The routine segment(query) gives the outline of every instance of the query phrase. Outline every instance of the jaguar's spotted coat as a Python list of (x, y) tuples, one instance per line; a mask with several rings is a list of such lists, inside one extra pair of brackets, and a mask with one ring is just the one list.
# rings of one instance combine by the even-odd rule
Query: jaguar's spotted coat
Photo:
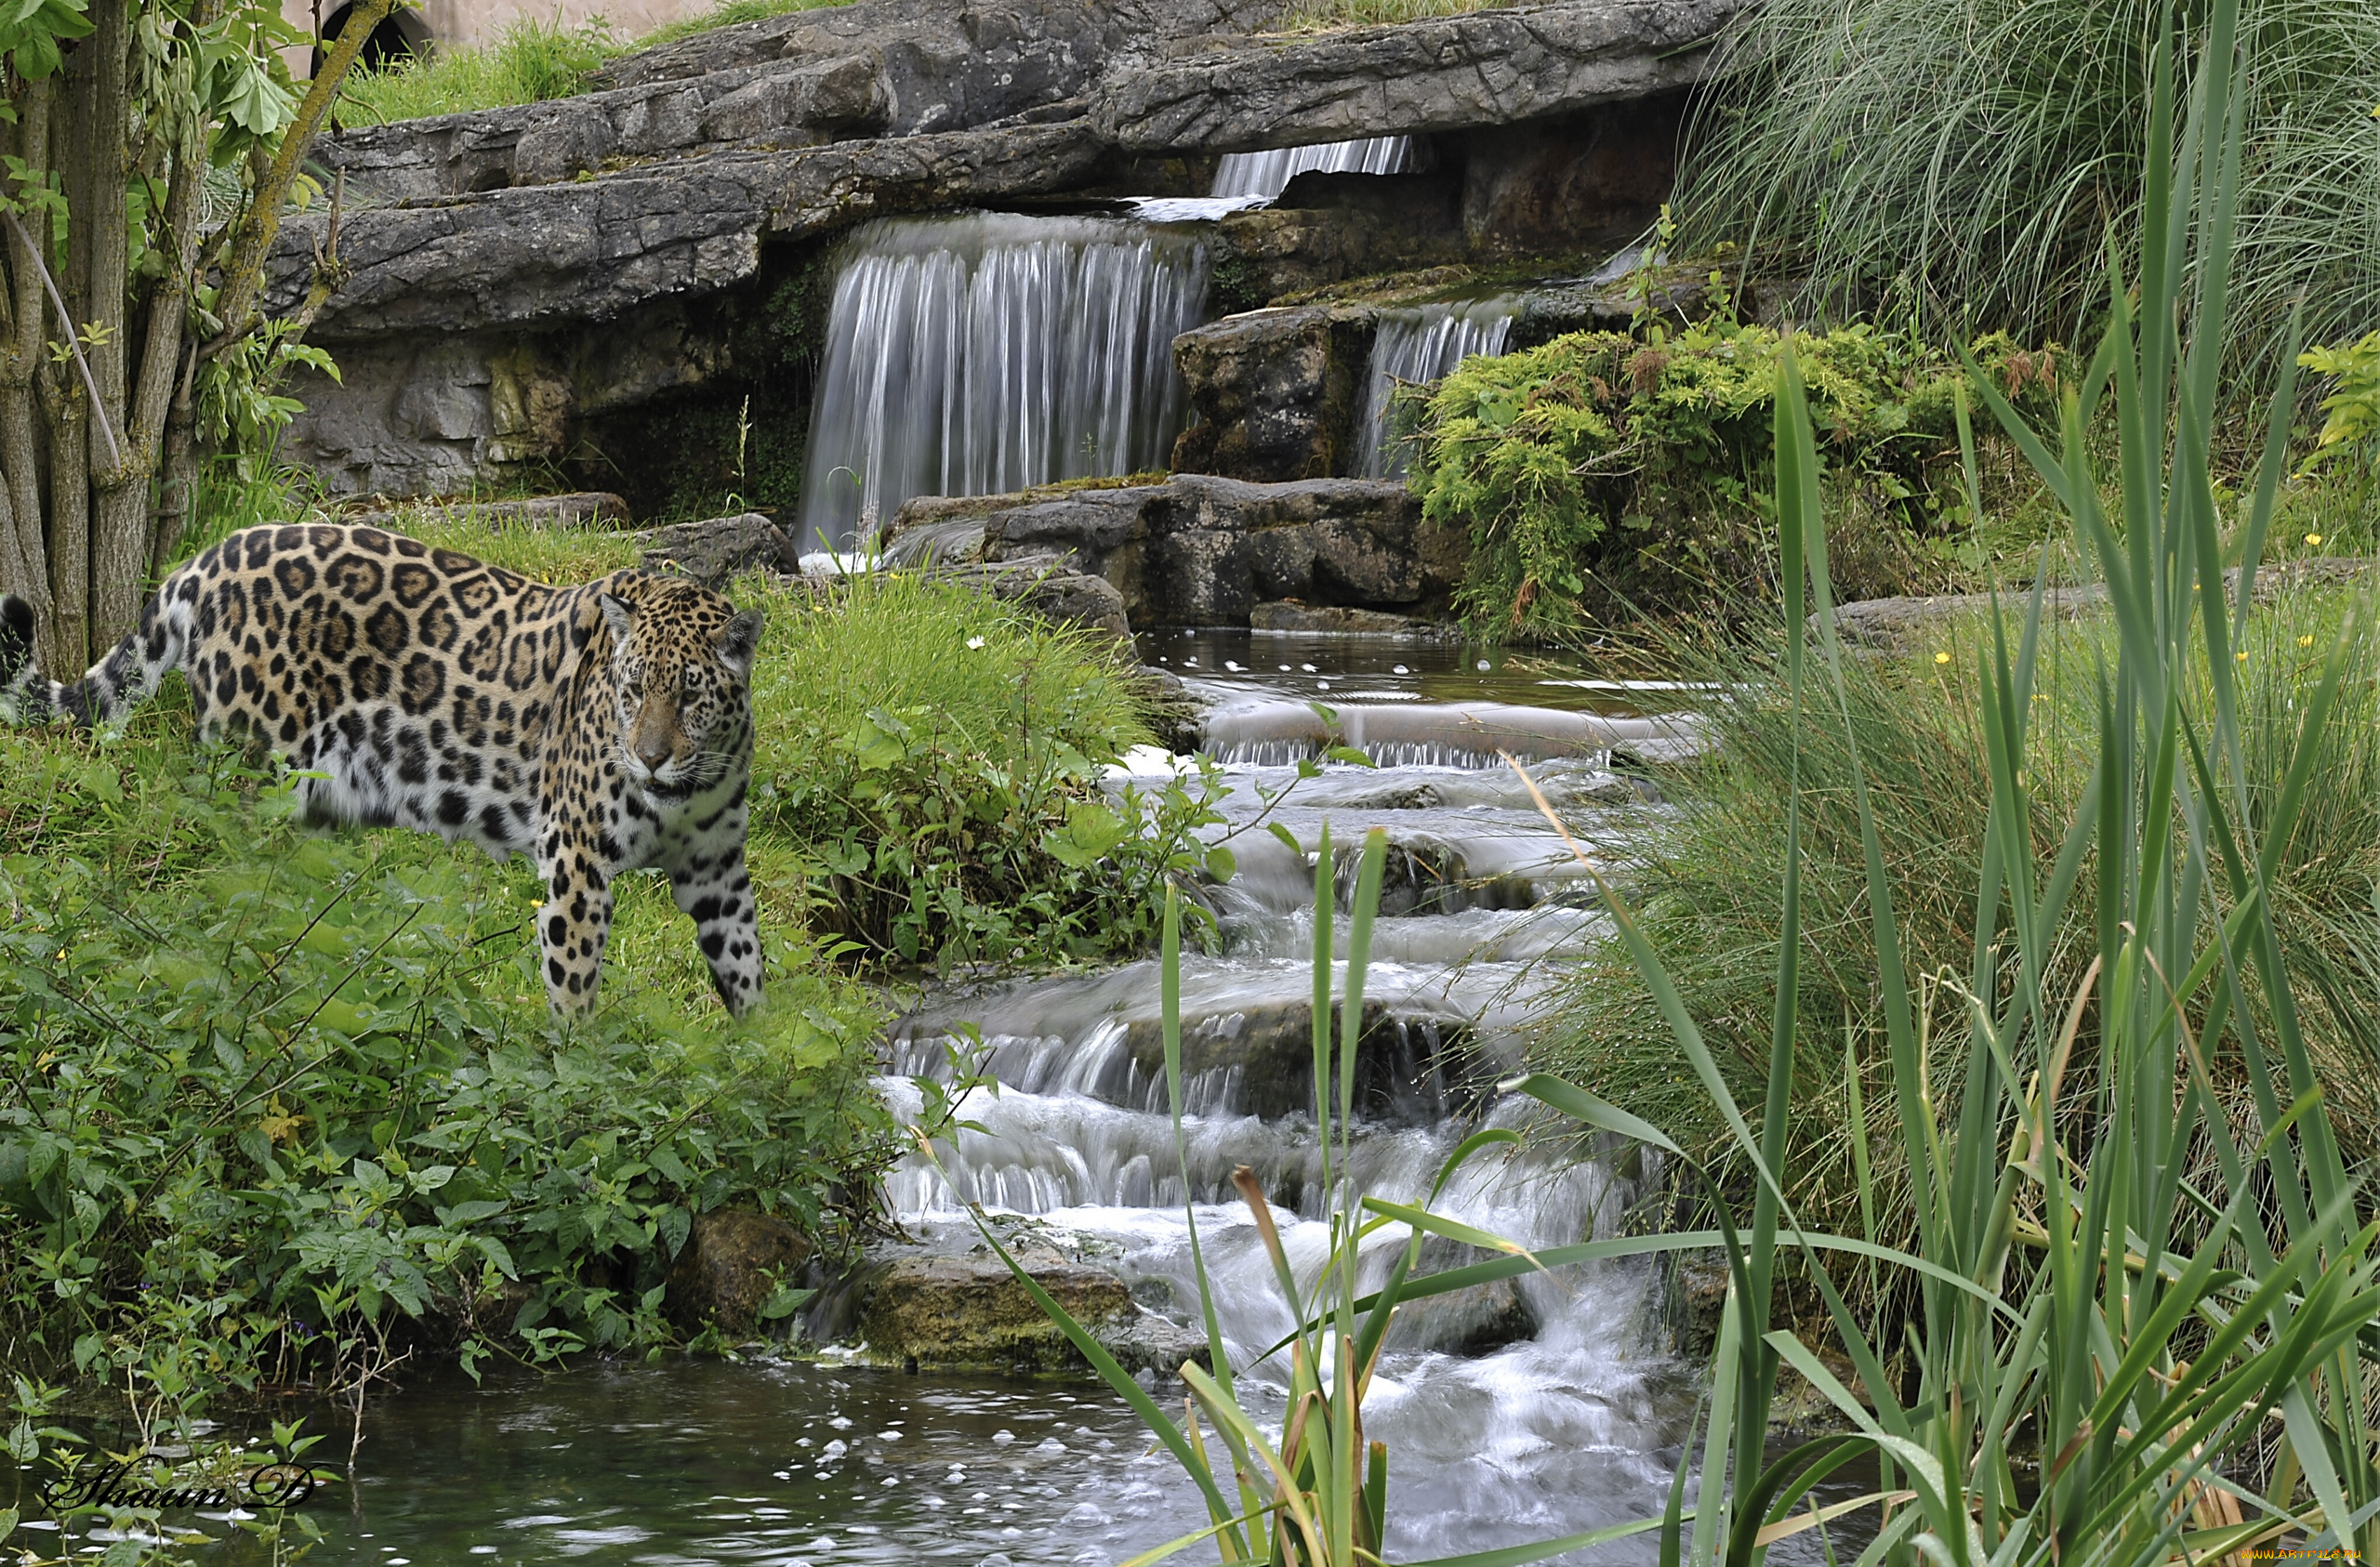
[(533, 855), (548, 895), (537, 922), (548, 996), (557, 1011), (577, 1011), (594, 999), (617, 875), (651, 865), (667, 871), (727, 1007), (740, 1015), (761, 996), (761, 952), (744, 850), (753, 731), (747, 691), (762, 618), (693, 583), (632, 570), (563, 589), (374, 528), (320, 525), (249, 528), (175, 571), (146, 607), (139, 629), (75, 682), (48, 681), (33, 665), (32, 611), (20, 599), (0, 596), (0, 716), (20, 723), (62, 718), (86, 727), (113, 719), (178, 666), (189, 682), (202, 736), (249, 737), (318, 775), (301, 783), (309, 815), (317, 821), (408, 826), (477, 843), (496, 858)]

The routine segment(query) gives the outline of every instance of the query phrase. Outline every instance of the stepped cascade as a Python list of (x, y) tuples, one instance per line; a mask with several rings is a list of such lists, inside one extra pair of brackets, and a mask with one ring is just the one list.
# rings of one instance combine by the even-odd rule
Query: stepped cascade
[(1393, 438), (1393, 399), (1398, 383), (1433, 383), (1456, 370), (1468, 356), (1501, 354), (1516, 309), (1508, 298), (1448, 304), (1429, 304), (1382, 314), (1367, 369), (1367, 401), (1360, 428), (1355, 472), (1367, 477), (1403, 478), (1409, 456)]
[(1223, 155), (1220, 161), (1211, 193), (1214, 198), (1258, 197), (1268, 199), (1278, 196), (1296, 175), (1310, 171), (1382, 175), (1402, 171), (1409, 156), (1409, 137), (1393, 136)]
[(1173, 336), (1206, 319), (1209, 259), (1199, 238), (1118, 219), (979, 215), (874, 222), (857, 231), (841, 253), (813, 415), (800, 516), (804, 549), (845, 547), (860, 541), (910, 496), (996, 494), (1063, 479), (1128, 473), (1163, 467), (1183, 416), (1183, 394), (1170, 354)]
[[(963, 1095), (954, 1152), (938, 1169), (912, 1157), (890, 1176), (886, 1204), (928, 1250), (966, 1252), (975, 1242), (964, 1204), (1018, 1217), (1127, 1279), (1136, 1301), (1194, 1326), (1201, 1318), (1189, 1244), (1195, 1222), (1242, 1393), (1276, 1419), (1287, 1371), (1266, 1353), (1291, 1326), (1250, 1215), (1231, 1187), (1236, 1166), (1252, 1169), (1275, 1205), (1289, 1255), (1310, 1275), (1328, 1253), (1311, 1094), (1315, 867), (1327, 823), (1339, 876), (1335, 951), (1343, 958), (1354, 855), (1367, 828), (1385, 829), (1390, 847), (1355, 1070), (1357, 1121), (1349, 1170), (1357, 1188), (1384, 1200), (1426, 1204), (1441, 1162), (1480, 1125), (1525, 1125), (1529, 1113), (1495, 1096), (1561, 970), (1606, 928), (1591, 880), (1498, 754), (1522, 757), (1592, 852), (1623, 851), (1659, 804), (1610, 770), (1613, 749), (1673, 756), (1697, 743), (1691, 720), (1643, 711), (1664, 694), (1505, 672), (1474, 653), (1400, 640), (1197, 630), (1144, 638), (1141, 649), (1210, 704), (1205, 750), (1218, 762), (1235, 876), (1209, 891), (1220, 950), (1184, 954), (1181, 981), (1186, 1155), (1176, 1152), (1163, 1073), (1158, 964), (1148, 959), (1101, 973), (1013, 981), (934, 1000), (893, 1028), (883, 1083), (898, 1115), (919, 1113), (919, 1079), (950, 1080), (953, 1048), (978, 1041), (981, 1071), (999, 1085)], [(1400, 1312), (1367, 1406), (1367, 1430), (1389, 1442), (1396, 1478), (1389, 1547), (1404, 1559), (1522, 1543), (1659, 1511), (1691, 1373), (1668, 1352), (1654, 1268), (1613, 1262), (1423, 1301)], [(1433, 1205), (1452, 1218), (1537, 1248), (1618, 1233), (1659, 1172), (1548, 1147), (1467, 1165)], [(1112, 1561), (1196, 1526), (1196, 1498), (1171, 1478), (1135, 1512), (1118, 1476), (1077, 1493), (1101, 1510), (1094, 1534), (1043, 1547), (1042, 1561), (1085, 1547)], [(1328, 704), (1331, 737), (1368, 747), (1381, 767), (1329, 765), (1301, 781), (1294, 764), (1324, 742), (1295, 731)], [(1390, 1227), (1366, 1250), (1365, 1283), (1383, 1275), (1406, 1233)], [(1431, 1243), (1424, 1271), (1452, 1264), (1462, 1248)], [(1115, 779), (1145, 790), (1163, 774)]]

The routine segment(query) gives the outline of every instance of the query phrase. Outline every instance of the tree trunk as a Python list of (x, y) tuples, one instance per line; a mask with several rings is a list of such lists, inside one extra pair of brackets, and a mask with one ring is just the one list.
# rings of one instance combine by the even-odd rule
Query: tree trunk
[[(0, 150), (12, 141), (25, 177), (14, 189), (14, 223), (0, 217), (0, 586), (34, 605), (41, 661), (60, 676), (85, 669), (136, 626), (149, 576), (178, 547), (195, 479), (196, 378), (200, 368), (258, 329), (264, 268), (306, 150), (329, 111), (338, 83), (391, 0), (361, 0), (273, 152), (253, 149), (251, 188), (237, 217), (202, 241), (205, 177), (212, 147), (205, 103), (132, 102), (136, 0), (88, 0), (91, 33), (65, 48), (63, 69), (39, 83), (12, 77), (16, 125), (0, 128)], [(135, 178), (164, 201), (144, 218), (141, 240), (164, 264), (138, 300), (127, 267), (133, 234), (124, 198)], [(172, 49), (187, 51), (216, 32), (226, 0), (196, 0), (183, 21), (165, 21)], [(215, 282), (218, 331), (203, 345), (192, 336), (192, 292), (205, 279)], [(181, 56), (155, 79), (184, 94), (210, 70)], [(309, 299), (327, 291), (337, 275), (335, 261), (322, 267)], [(65, 201), (62, 230), (47, 183), (54, 170)]]
[[(39, 208), (32, 208), (0, 237), (1, 273), (7, 281), (9, 318), (7, 342), (0, 346), (0, 481), (4, 481), (14, 525), (19, 559), (9, 584), (33, 607), (45, 661), (60, 652), (50, 638), (54, 618), (42, 499), (40, 450), (34, 398), (43, 349), (42, 324), (47, 309), (41, 279), (25, 244), (46, 235), (50, 224)], [(17, 99), (17, 154), (30, 171), (43, 171), (49, 166), (48, 133), (53, 86), (47, 79), (24, 85)]]
[[(89, 397), (79, 376), (69, 375), (45, 376), (50, 441), (48, 539), (59, 677), (69, 678), (93, 662), (89, 621), (91, 605), (88, 448)], [(64, 133), (53, 138), (53, 154), (67, 201), (66, 261), (54, 279), (60, 296), (51, 318), (52, 339), (70, 359), (76, 341), (75, 323), (90, 320), (90, 213), (96, 201), (97, 126), (92, 117), (96, 50), (79, 46), (69, 54), (59, 76), (58, 128)]]
[[(133, 170), (122, 131), (90, 138), (94, 200), (79, 227), (89, 231), (88, 292), (90, 319), (112, 325), (85, 350), (99, 402), (86, 432), (93, 493), (91, 540), (91, 657), (98, 658), (135, 627), (140, 609), (148, 562), (149, 481), (153, 466), (134, 444), (128, 422), (126, 390), (130, 324), (126, 309), (130, 234), (122, 190)], [(126, 125), (126, 74), (130, 39), (129, 0), (92, 0), (89, 13), (97, 27), (86, 45), (93, 53), (91, 128)]]

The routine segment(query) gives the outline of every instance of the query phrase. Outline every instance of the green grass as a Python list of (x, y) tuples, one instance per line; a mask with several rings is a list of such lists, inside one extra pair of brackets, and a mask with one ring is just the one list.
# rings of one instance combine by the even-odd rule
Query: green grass
[[(1781, 635), (1737, 642), (1675, 627), (1657, 645), (1664, 666), (1727, 688), (1728, 699), (1701, 704), (1718, 744), (1714, 757), (1672, 790), (1683, 809), (1652, 836), (1629, 876), (1644, 929), (1742, 1102), (1760, 1098), (1769, 1066), (1768, 1011), (1784, 908), (1777, 867), (1743, 846), (1778, 841), (1797, 798), (1803, 856), (1799, 1007), (1810, 1032), (1796, 1057), (1792, 1198), (1811, 1224), (1857, 1231), (1863, 1201), (1894, 1218), (1891, 1239), (1909, 1240), (1908, 1166), (1882, 1162), (1868, 1194), (1852, 1148), (1853, 1059), (1871, 1113), (1886, 1094), (1891, 1072), (1876, 1042), (1882, 1024), (1849, 741), (1857, 744), (1945, 1109), (1957, 1103), (1956, 1063), (1970, 1045), (1957, 986), (1973, 955), (1974, 866), (1981, 860), (1991, 782), (1973, 670), (1989, 644), (1988, 625), (1974, 618), (1945, 622), (1896, 656), (1871, 654), (1846, 664), (1844, 692), (1852, 728), (1808, 723), (1781, 680)], [(2380, 1041), (2367, 1007), (2380, 972), (2370, 891), (2380, 872), (2380, 691), (2367, 681), (2343, 694), (2306, 810), (2288, 846), (2289, 874), (2278, 894), (2309, 1043), (2334, 1097), (2341, 1137), (2361, 1153), (2380, 1152)], [(1539, 1043), (1539, 1064), (1585, 1083), (1675, 1137), (1698, 1158), (1726, 1164), (1728, 1133), (1624, 951), (1602, 951), (1568, 976), (1560, 1024)], [(2270, 799), (2294, 751), (2288, 733), (2344, 624), (2373, 607), (2370, 589), (2291, 592), (2253, 614), (2239, 688), (2251, 799)], [(2116, 651), (2103, 616), (2046, 630), (2028, 765), (2037, 842), (2049, 853), (2097, 757), (2096, 678)], [(2066, 909), (2050, 944), (2049, 985), (2070, 989), (2095, 949), (2096, 904), (2087, 881)], [(2358, 630), (2359, 659), (2380, 660), (2380, 639)]]
[(1354, 26), (1400, 23), (1461, 14), (1509, 4), (1511, 0), (1303, 0), (1293, 6), (1274, 24), (1274, 32), (1318, 32)]
[[(2153, 1567), (2274, 1554), (2363, 1556), (2380, 1548), (2380, 1434), (2372, 1422), (2380, 1296), (2368, 1170), (2380, 826), (2372, 603), (2299, 597), (2265, 611), (2226, 582), (2227, 528), (2252, 563), (2270, 538), (2295, 388), (2276, 389), (2244, 505), (2213, 482), (2241, 130), (2228, 108), (2259, 58), (2237, 43), (2238, 0), (2214, 0), (2187, 39), (2162, 33), (2149, 97), (2137, 295), (2117, 268), (2096, 367), (2044, 443), (1981, 375), (1974, 388), (2054, 494), (2108, 600), (2099, 623), (2061, 630), (2022, 600), (1899, 666), (1865, 665), (1840, 639), (1814, 420), (1788, 356), (1773, 424), (1783, 613), (1772, 664), (1739, 667), (1739, 704), (1770, 714), (1720, 726), (1765, 752), (1721, 766), (1719, 794), (1771, 803), (1727, 848), (1745, 862), (1776, 846), (1767, 920), (1725, 932), (1769, 946), (1768, 976), (1716, 996), (1702, 980), (1716, 941), (1606, 882), (1617, 942), (1669, 1040), (1679, 1092), (1666, 1119), (1722, 1129), (1686, 1143), (1597, 1093), (1645, 1100), (1646, 1052), (1576, 1082), (1539, 1075), (1519, 1086), (1580, 1124), (1662, 1149), (1714, 1225), (1729, 1284), (1709, 1387), (1666, 1506), (1664, 1560), (1750, 1565), (1765, 1541), (1824, 1523), (1812, 1490), (1848, 1463), (1873, 1464), (1879, 1486), (1827, 1510), (1876, 1520), (1859, 1562)], [(1824, 1221), (1805, 1172), (1828, 1082), (1841, 1078), (1850, 1179)], [(1769, 1441), (1779, 1376), (1805, 1377), (1844, 1428), (1779, 1453)], [(1791, 1270), (1814, 1284), (1846, 1376), (1778, 1321), (1777, 1284)], [(2089, 433), (2103, 414), (2119, 435), (2107, 468)]]
[[(1748, 241), (1765, 276), (1818, 280), (1814, 299), (1831, 308), (1915, 314), (1938, 340), (2002, 326), (2029, 340), (2078, 341), (2105, 307), (2103, 242), (2111, 231), (2128, 248), (2139, 236), (2149, 63), (2164, 7), (2134, 0), (1964, 0), (1914, 7), (1885, 0), (1776, 0), (1752, 9), (1726, 48), (1719, 88), (1703, 101), (1690, 140), (1678, 201), (1689, 244)], [(2258, 0), (2243, 11), (2241, 33), (2257, 65), (2243, 86), (2242, 164), (2227, 341), (2233, 362), (2258, 362), (2269, 385), (2292, 309), (2302, 296), (2307, 342), (2341, 342), (2370, 329), (2380, 300), (2380, 10), (2322, 0)]]
[(338, 117), (342, 125), (380, 124), (567, 98), (590, 89), (590, 78), (610, 61), (707, 31), (822, 7), (822, 0), (722, 0), (703, 13), (669, 23), (638, 39), (619, 39), (600, 19), (573, 28), (527, 17), (509, 22), (495, 45), (444, 48), (403, 59), (380, 70), (354, 69), (342, 88)]

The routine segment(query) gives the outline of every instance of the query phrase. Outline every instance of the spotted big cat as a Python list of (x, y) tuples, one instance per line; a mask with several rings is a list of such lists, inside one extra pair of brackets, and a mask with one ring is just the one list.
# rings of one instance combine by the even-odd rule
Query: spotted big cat
[(304, 812), (313, 822), (407, 826), (477, 844), (496, 858), (532, 856), (544, 887), (536, 927), (548, 998), (558, 1014), (581, 1011), (595, 999), (618, 875), (655, 865), (668, 875), (725, 1006), (740, 1016), (762, 995), (762, 956), (745, 852), (753, 731), (748, 685), (763, 617), (689, 581), (629, 569), (576, 587), (557, 587), (373, 527), (316, 524), (255, 527), (231, 535), (172, 573), (145, 607), (138, 628), (81, 678), (59, 682), (36, 667), (33, 612), (20, 597), (0, 595), (0, 717), (18, 723), (111, 724), (178, 667), (188, 681), (201, 737), (259, 743), (300, 770)]

